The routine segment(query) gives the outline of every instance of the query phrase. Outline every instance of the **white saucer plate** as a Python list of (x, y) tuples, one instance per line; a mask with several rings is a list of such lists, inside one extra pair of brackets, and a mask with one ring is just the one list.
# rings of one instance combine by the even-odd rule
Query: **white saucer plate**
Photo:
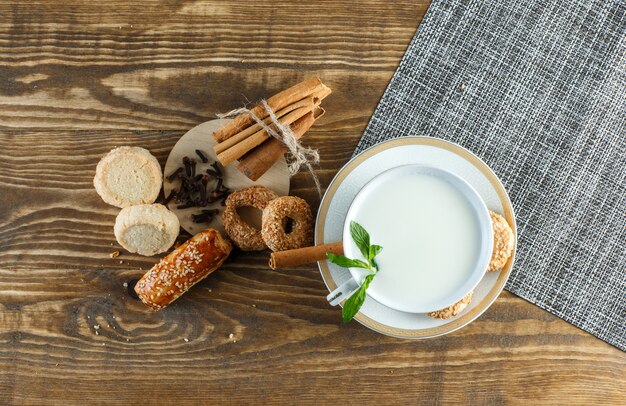
[[(403, 137), (384, 142), (368, 149), (347, 163), (337, 174), (329, 186), (321, 202), (316, 222), (315, 239), (316, 245), (341, 241), (345, 219), (352, 202), (360, 190), (375, 177), (386, 170), (407, 164), (419, 164), (433, 166), (453, 173), (465, 180), (477, 191), (489, 209), (504, 216), (513, 229), (516, 242), (517, 235), (514, 211), (507, 193), (498, 178), (483, 161), (459, 145), (436, 138), (424, 137)], [(403, 312), (388, 307), (368, 296), (355, 320), (374, 331), (394, 337), (412, 339), (430, 338), (450, 333), (470, 323), (488, 309), (501, 292), (510, 274), (514, 261), (516, 248), (502, 271), (487, 272), (474, 290), (472, 301), (459, 316), (447, 320), (433, 319), (424, 314)], [(352, 277), (349, 270), (325, 261), (319, 261), (319, 269), (330, 292)]]

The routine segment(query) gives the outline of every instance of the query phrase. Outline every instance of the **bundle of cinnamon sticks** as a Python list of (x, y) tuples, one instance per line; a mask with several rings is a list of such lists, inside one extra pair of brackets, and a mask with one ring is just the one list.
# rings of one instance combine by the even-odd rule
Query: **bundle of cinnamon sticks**
[[(225, 166), (239, 160), (237, 168), (250, 179), (255, 181), (263, 175), (287, 151), (287, 147), (280, 141), (272, 137), (246, 112), (239, 115), (212, 135), (217, 143), (214, 147), (215, 152), (220, 163)], [(274, 112), (280, 124), (289, 125), (296, 138), (301, 138), (304, 134), (325, 112), (320, 106), (321, 101), (331, 94), (331, 89), (324, 85), (320, 79), (316, 77), (304, 81), (267, 99), (267, 103)], [(271, 118), (263, 105), (259, 104), (250, 110), (269, 127), (275, 129)]]

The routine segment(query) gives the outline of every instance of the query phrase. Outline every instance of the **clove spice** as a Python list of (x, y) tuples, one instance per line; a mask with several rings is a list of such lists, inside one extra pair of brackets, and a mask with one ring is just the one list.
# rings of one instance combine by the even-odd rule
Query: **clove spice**
[(195, 151), (199, 158), (201, 159), (202, 163), (208, 163), (208, 159), (205, 153), (201, 150), (200, 149), (196, 149)]
[[(197, 160), (185, 156), (182, 160), (182, 166), (166, 178), (171, 181), (179, 179), (181, 184), (178, 190), (172, 190), (163, 203), (167, 204), (173, 201), (178, 204), (176, 209), (184, 209), (194, 207), (204, 207), (219, 201), (223, 207), (226, 199), (230, 193), (230, 189), (225, 186), (222, 174), (222, 168), (219, 163), (213, 162), (210, 168), (203, 173), (196, 174), (197, 168)], [(203, 209), (200, 213), (191, 214), (194, 223), (204, 223), (211, 222), (219, 212), (219, 209)], [(203, 163), (208, 163), (208, 159), (204, 153), (200, 150), (196, 150), (196, 154), (199, 156)], [(215, 187), (211, 188), (212, 181), (215, 181)]]

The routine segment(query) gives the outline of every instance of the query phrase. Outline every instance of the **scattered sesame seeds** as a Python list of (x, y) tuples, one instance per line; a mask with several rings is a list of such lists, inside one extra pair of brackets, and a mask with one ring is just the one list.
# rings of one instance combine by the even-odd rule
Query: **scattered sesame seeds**
[(231, 332), (228, 337), (230, 339), (232, 339), (234, 336), (233, 332), (232, 334)]
[(120, 255), (120, 251), (114, 251), (109, 254), (109, 255), (111, 258), (115, 258), (119, 256)]
[(123, 260), (120, 260), (119, 263), (122, 264), (123, 264)]
[(466, 84), (464, 83), (460, 83), (459, 86), (459, 88), (461, 91), (465, 90), (466, 86)]
[(124, 282), (123, 285), (123, 287), (127, 288), (128, 287), (128, 283), (126, 282)]
[(182, 339), (186, 342), (189, 342), (189, 339), (188, 338), (184, 338)]
[(95, 330), (99, 330), (100, 329), (100, 325), (95, 325), (93, 326)]
[(252, 307), (256, 308), (256, 304), (252, 304)]

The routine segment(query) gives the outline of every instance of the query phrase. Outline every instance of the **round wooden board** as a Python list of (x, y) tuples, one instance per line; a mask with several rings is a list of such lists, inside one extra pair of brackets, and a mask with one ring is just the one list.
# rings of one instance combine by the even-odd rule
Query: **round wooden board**
[[(213, 148), (216, 143), (212, 136), (213, 132), (227, 123), (230, 119), (218, 119), (205, 122), (193, 128), (181, 137), (169, 154), (164, 170), (164, 192), (167, 197), (172, 189), (178, 189), (180, 185), (180, 180), (169, 182), (166, 177), (182, 166), (182, 160), (184, 156), (196, 159), (197, 163), (196, 173), (202, 173), (209, 168), (211, 163), (217, 160)], [(290, 181), (287, 164), (283, 157), (260, 178), (255, 183), (237, 170), (235, 163), (224, 168), (224, 185), (233, 191), (255, 185), (262, 185), (271, 189), (280, 195), (288, 195), (289, 191)], [(211, 223), (192, 223), (191, 214), (200, 212), (202, 208), (195, 207), (184, 209), (177, 209), (178, 203), (173, 201), (168, 204), (168, 208), (178, 216), (182, 228), (193, 235), (209, 227), (224, 231), (221, 221), (221, 216), (216, 216)], [(260, 214), (258, 210), (244, 208), (240, 213), (244, 220), (253, 225), (260, 226)], [(199, 149), (208, 157), (209, 163), (202, 163), (195, 150)], [(219, 208), (221, 213), (223, 207), (218, 202), (208, 206), (209, 209)], [(214, 181), (209, 183), (209, 188), (214, 185)]]

